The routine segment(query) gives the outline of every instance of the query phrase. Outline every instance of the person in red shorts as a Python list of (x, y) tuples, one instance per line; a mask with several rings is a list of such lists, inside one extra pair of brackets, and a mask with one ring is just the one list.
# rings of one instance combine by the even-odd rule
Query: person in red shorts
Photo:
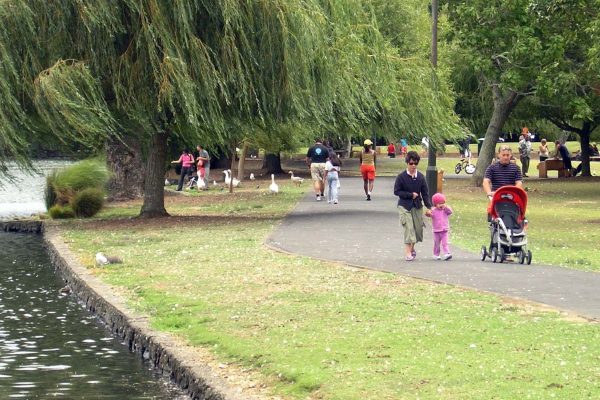
[(364, 186), (364, 190), (366, 197), (366, 201), (371, 201), (371, 195), (373, 190), (375, 177), (376, 165), (376, 152), (372, 148), (373, 142), (367, 138), (364, 142), (364, 147), (360, 154), (359, 158), (360, 162), (360, 170), (363, 180)]

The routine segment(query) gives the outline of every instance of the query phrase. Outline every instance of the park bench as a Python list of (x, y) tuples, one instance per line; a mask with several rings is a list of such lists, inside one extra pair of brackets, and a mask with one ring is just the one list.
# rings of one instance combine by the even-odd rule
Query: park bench
[[(539, 174), (539, 178), (548, 178), (547, 171), (554, 170), (558, 171), (558, 177), (565, 177), (570, 176), (570, 172), (565, 169), (562, 159), (547, 159), (547, 160), (539, 162), (538, 166)], [(600, 162), (600, 156), (591, 156), (589, 158), (590, 162)]]
[(564, 167), (563, 161), (560, 159), (547, 159), (544, 161), (540, 161), (537, 167), (539, 171), (539, 178), (547, 178), (548, 176), (547, 171), (554, 170), (558, 171), (558, 177), (568, 177), (568, 171)]

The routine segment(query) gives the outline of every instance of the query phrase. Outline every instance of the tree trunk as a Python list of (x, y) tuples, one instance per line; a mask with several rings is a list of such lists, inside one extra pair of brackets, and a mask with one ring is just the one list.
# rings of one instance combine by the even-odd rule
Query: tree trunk
[(146, 167), (146, 176), (144, 188), (144, 201), (139, 216), (143, 218), (150, 218), (168, 216), (167, 212), (164, 205), (164, 182), (165, 176), (166, 154), (167, 140), (168, 134), (165, 132), (156, 132), (152, 138), (151, 147)]
[(119, 201), (132, 199), (142, 197), (144, 189), (144, 167), (141, 155), (142, 154), (140, 142), (135, 138), (130, 136), (126, 136), (121, 139), (114, 137), (110, 137), (105, 144), (105, 148), (107, 156), (107, 165), (111, 174), (108, 184), (108, 190), (109, 192), (108, 201)]
[(243, 179), (244, 174), (245, 170), (245, 162), (246, 156), (248, 149), (248, 143), (244, 141), (243, 145), (238, 163), (237, 178), (238, 180), (242, 181)]
[(494, 107), (492, 116), (486, 132), (476, 166), (476, 169), (472, 179), (476, 186), (481, 186), (484, 178), (485, 171), (492, 161), (495, 155), (495, 148), (498, 141), (503, 127), (510, 114), (522, 97), (515, 92), (511, 91), (506, 95), (503, 95), (497, 85), (492, 86), (494, 101)]
[(581, 175), (587, 177), (591, 176), (590, 159), (590, 154), (589, 150), (591, 131), (591, 123), (587, 121), (583, 123), (582, 129), (580, 133), (581, 152), (582, 160), (582, 166)]
[(266, 168), (266, 172), (268, 175), (273, 174), (279, 174), (283, 172), (281, 165), (281, 161), (280, 154), (279, 153), (275, 154), (265, 154), (264, 165), (263, 163), (263, 168)]

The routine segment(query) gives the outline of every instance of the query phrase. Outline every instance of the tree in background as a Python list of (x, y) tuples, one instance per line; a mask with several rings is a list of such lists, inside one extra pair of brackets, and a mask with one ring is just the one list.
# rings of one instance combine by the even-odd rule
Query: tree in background
[[(97, 149), (106, 141), (110, 166), (125, 183), (143, 182), (144, 200), (140, 216), (165, 216), (163, 184), (168, 140), (173, 139), (188, 143), (201, 143), (208, 147), (227, 147), (239, 134), (227, 129), (234, 120), (245, 126), (256, 126), (278, 140), (285, 139), (276, 128), (283, 125), (301, 126), (306, 135), (327, 129), (357, 132), (375, 123), (382, 132), (412, 131), (417, 136), (427, 134), (440, 141), (458, 131), (449, 93), (442, 90), (435, 73), (420, 61), (402, 59), (397, 49), (379, 32), (372, 1), (366, 0), (332, 2), (313, 0), (275, 0), (228, 2), (217, 1), (97, 0), (93, 1), (61, 0), (46, 3), (32, 0), (0, 2), (0, 96), (0, 163), (11, 157), (27, 166), (27, 132), (38, 132), (41, 125), (66, 142), (76, 141)], [(143, 179), (131, 176), (131, 171), (143, 171)], [(128, 150), (127, 158), (117, 153), (124, 149)]]
[(532, 1), (524, 0), (487, 1), (481, 0), (448, 0), (448, 12), (451, 31), (447, 37), (459, 51), (460, 56), (455, 60), (470, 65), (479, 85), (486, 93), (484, 98), (492, 99), (491, 115), (486, 129), (485, 138), (477, 164), (474, 180), (477, 185), (481, 184), (485, 170), (494, 157), (495, 145), (498, 141), (503, 127), (513, 111), (524, 98), (535, 94), (541, 73), (557, 62), (560, 56), (558, 44), (562, 41), (562, 37), (547, 37), (547, 32), (538, 25), (540, 20), (532, 8)]
[(535, 96), (530, 100), (540, 116), (548, 120), (563, 131), (577, 134), (580, 138), (582, 161), (582, 176), (590, 176), (589, 151), (591, 135), (600, 123), (600, 80), (598, 70), (593, 67), (593, 54), (590, 50), (596, 43), (590, 33), (592, 24), (599, 19), (598, 2), (594, 0), (583, 0), (575, 2), (565, 2), (561, 0), (548, 0), (531, 5), (531, 10), (537, 16), (539, 28), (545, 37), (551, 38), (554, 49), (558, 56), (556, 62), (540, 72)]

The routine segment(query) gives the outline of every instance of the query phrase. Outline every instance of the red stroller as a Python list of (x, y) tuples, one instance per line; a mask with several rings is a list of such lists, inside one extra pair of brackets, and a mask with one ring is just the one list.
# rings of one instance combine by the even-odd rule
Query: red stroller
[(517, 255), (519, 263), (524, 264), (524, 263), (531, 264), (532, 259), (532, 255), (531, 251), (527, 249), (527, 240), (525, 215), (527, 204), (527, 193), (521, 188), (514, 186), (503, 186), (495, 192), (488, 211), (490, 216), (490, 227), (491, 237), (489, 249), (483, 246), (481, 250), (481, 260), (483, 261), (489, 256), (494, 263), (505, 261), (508, 255), (513, 254)]

